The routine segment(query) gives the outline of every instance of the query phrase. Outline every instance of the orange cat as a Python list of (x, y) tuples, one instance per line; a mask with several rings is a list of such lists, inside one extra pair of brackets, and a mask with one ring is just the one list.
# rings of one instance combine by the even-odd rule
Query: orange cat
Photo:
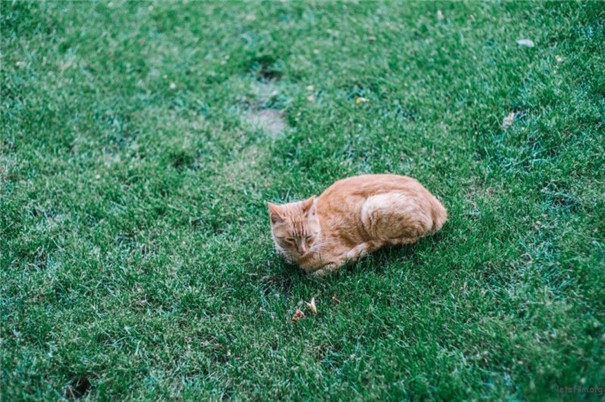
[(281, 254), (289, 261), (298, 265), (305, 271), (320, 275), (336, 270), (348, 261), (353, 261), (384, 246), (410, 244), (426, 235), (440, 230), (447, 219), (447, 211), (440, 202), (415, 179), (403, 176), (384, 174), (351, 177), (338, 181), (322, 193), (318, 198), (312, 197), (306, 200), (282, 205), (268, 204), (272, 233), (276, 249)]

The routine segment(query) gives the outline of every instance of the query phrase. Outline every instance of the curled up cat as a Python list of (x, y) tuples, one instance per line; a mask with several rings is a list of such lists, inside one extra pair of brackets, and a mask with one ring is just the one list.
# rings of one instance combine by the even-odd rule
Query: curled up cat
[(415, 179), (409, 177), (389, 174), (376, 174), (351, 177), (338, 181), (327, 189), (318, 197), (311, 197), (303, 201), (279, 205), (268, 203), (272, 234), (277, 252), (284, 256), (286, 260), (299, 266), (306, 272), (321, 276), (329, 272), (334, 272), (347, 262), (356, 260), (385, 246), (412, 244), (422, 237), (440, 230), (447, 219), (447, 211), (441, 203)]

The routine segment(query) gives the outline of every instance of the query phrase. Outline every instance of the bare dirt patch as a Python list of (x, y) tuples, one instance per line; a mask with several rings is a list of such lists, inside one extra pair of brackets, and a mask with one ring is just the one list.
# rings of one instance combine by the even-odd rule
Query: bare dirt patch
[(287, 124), (283, 118), (280, 111), (273, 109), (261, 109), (263, 110), (251, 111), (248, 113), (247, 120), (252, 126), (260, 128), (266, 133), (272, 137), (276, 137), (287, 128)]

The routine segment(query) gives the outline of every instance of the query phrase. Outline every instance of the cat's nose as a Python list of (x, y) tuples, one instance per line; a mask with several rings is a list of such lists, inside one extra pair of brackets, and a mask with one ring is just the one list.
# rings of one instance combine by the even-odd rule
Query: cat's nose
[(300, 254), (304, 254), (303, 255), (307, 253), (308, 249), (306, 245), (307, 244), (301, 243), (298, 248), (299, 248), (299, 250)]

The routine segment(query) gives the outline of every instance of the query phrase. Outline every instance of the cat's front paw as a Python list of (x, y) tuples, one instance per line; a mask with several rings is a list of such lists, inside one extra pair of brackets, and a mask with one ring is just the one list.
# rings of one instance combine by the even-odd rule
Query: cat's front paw
[(331, 274), (337, 272), (340, 267), (343, 265), (339, 263), (331, 263), (325, 265), (321, 268), (313, 272), (312, 273), (313, 276), (318, 277), (324, 277), (329, 274)]
[(327, 272), (322, 268), (321, 268), (317, 270), (312, 272), (311, 274), (313, 277), (322, 278), (326, 276)]

